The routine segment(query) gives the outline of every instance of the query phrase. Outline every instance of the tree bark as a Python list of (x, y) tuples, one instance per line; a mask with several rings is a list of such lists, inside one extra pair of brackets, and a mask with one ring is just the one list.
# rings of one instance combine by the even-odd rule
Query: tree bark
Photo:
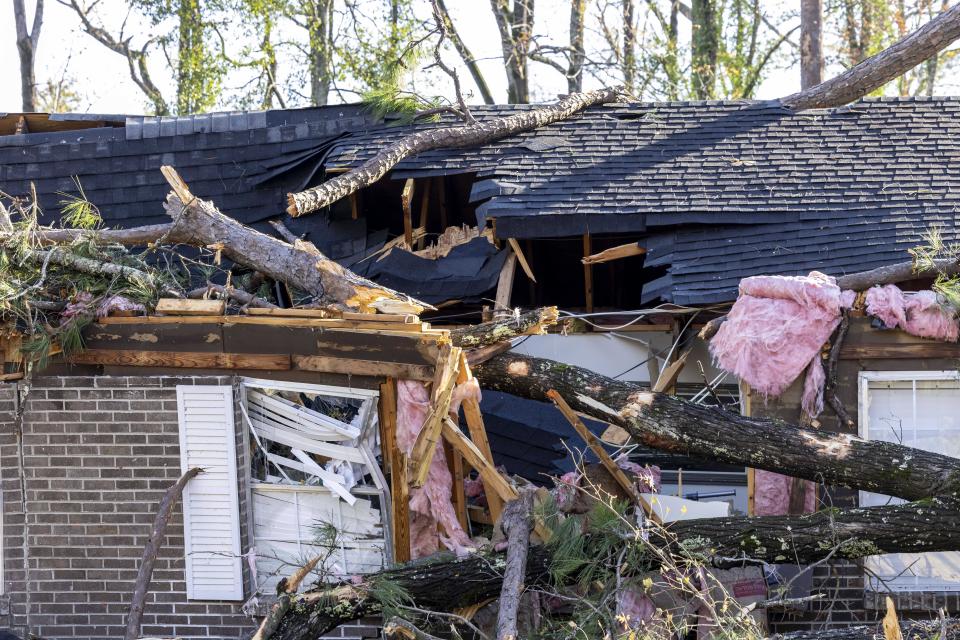
[(503, 512), (501, 525), (507, 537), (507, 546), (504, 576), (499, 601), (497, 632), (497, 640), (517, 640), (518, 636), (517, 621), (520, 599), (523, 594), (530, 535), (532, 528), (533, 488), (527, 487), (520, 491), (520, 497), (508, 503)]
[(512, 10), (510, 6), (510, 0), (491, 0), (491, 5), (500, 35), (503, 60), (508, 82), (508, 102), (512, 104), (529, 104), (528, 56), (532, 35), (534, 12), (534, 0), (514, 0)]
[(801, 0), (801, 23), (800, 46), (801, 78), (801, 89), (806, 90), (821, 83), (824, 65), (822, 41), (822, 0)]
[(22, 112), (36, 112), (36, 83), (35, 72), (36, 58), (43, 18), (44, 6), (44, 0), (37, 0), (32, 25), (28, 30), (25, 4), (24, 0), (13, 0), (16, 38), (20, 64), (21, 82)]
[(623, 38), (621, 60), (621, 64), (625, 88), (628, 93), (633, 94), (636, 87), (636, 35), (635, 6), (633, 0), (623, 0), (622, 7), (623, 29)]
[(865, 440), (852, 435), (828, 433), (773, 420), (745, 417), (718, 408), (696, 405), (662, 393), (653, 393), (626, 382), (611, 379), (581, 368), (549, 360), (506, 353), (494, 357), (475, 368), (474, 374), (482, 387), (546, 402), (548, 389), (556, 389), (575, 410), (594, 418), (623, 428), (638, 442), (655, 449), (715, 461), (764, 469), (809, 480), (858, 489), (914, 500), (935, 496), (958, 496), (960, 491), (960, 460), (942, 454), (915, 449), (892, 443)]
[(221, 213), (211, 202), (195, 198), (172, 168), (164, 167), (162, 171), (174, 190), (167, 198), (165, 209), (175, 222), (167, 238), (204, 247), (217, 246), (230, 259), (256, 270), (275, 280), (284, 282), (315, 297), (318, 303), (348, 310), (373, 311), (371, 305), (379, 300), (388, 299), (410, 303), (422, 308), (433, 308), (402, 294), (380, 286), (357, 275), (321, 254), (302, 250), (285, 242), (254, 230)]
[(386, 147), (375, 156), (358, 167), (315, 187), (298, 193), (288, 194), (288, 213), (294, 217), (311, 213), (378, 181), (403, 159), (427, 151), (443, 148), (463, 148), (496, 141), (507, 136), (539, 128), (565, 119), (590, 106), (614, 102), (621, 96), (621, 89), (614, 87), (568, 96), (556, 103), (505, 117), (492, 118), (470, 125), (437, 128), (418, 131)]
[(840, 106), (859, 99), (940, 52), (960, 36), (960, 4), (948, 9), (919, 29), (883, 51), (869, 58), (838, 76), (820, 84), (780, 99), (783, 105), (797, 111), (816, 108), (827, 108)]
[[(101, 244), (119, 244), (127, 246), (144, 246), (170, 233), (173, 224), (159, 224), (125, 229), (99, 229), (101, 230), (40, 228), (35, 231), (33, 236), (35, 240), (45, 245), (56, 244), (68, 244), (82, 238), (91, 238)], [(13, 230), (5, 231), (0, 231), (0, 238)]]
[(145, 546), (135, 585), (127, 620), (124, 640), (135, 640), (140, 637), (140, 623), (144, 609), (145, 601), (151, 581), (154, 564), (165, 535), (173, 509), (180, 498), (186, 485), (193, 478), (203, 470), (195, 467), (188, 470), (165, 493), (160, 503), (151, 534)]
[[(720, 518), (680, 521), (650, 532), (649, 543), (673, 552), (680, 562), (691, 554), (708, 564), (722, 567), (741, 564), (744, 558), (787, 563), (809, 563), (831, 558), (854, 559), (885, 552), (919, 552), (960, 549), (960, 511), (953, 500), (934, 499), (901, 505), (844, 510), (828, 510), (801, 516), (771, 516), (748, 518)], [(349, 621), (382, 612), (376, 597), (377, 585), (388, 581), (408, 592), (415, 607), (437, 611), (450, 611), (498, 596), (508, 578), (502, 570), (515, 565), (501, 553), (474, 554), (461, 559), (444, 553), (366, 576), (360, 585), (342, 585), (294, 596), (270, 638), (277, 640), (296, 640), (319, 636)], [(522, 583), (532, 587), (547, 584), (551, 559), (549, 547), (530, 547)], [(571, 582), (578, 580), (574, 573), (569, 578)]]
[[(448, 553), (442, 553), (390, 569), (365, 576), (361, 585), (342, 585), (328, 589), (298, 595), (270, 640), (299, 640), (321, 636), (341, 624), (382, 611), (376, 597), (378, 584), (390, 582), (404, 589), (410, 596), (417, 607), (440, 611), (450, 611), (499, 596), (503, 581), (503, 553), (473, 554), (459, 559)], [(523, 582), (528, 585), (543, 585), (547, 583), (549, 555), (543, 547), (530, 548)]]
[(698, 550), (720, 565), (743, 557), (774, 563), (809, 564), (822, 559), (832, 552), (834, 558), (856, 559), (883, 553), (918, 553), (934, 551), (954, 551), (960, 549), (960, 504), (952, 499), (929, 498), (925, 500), (890, 506), (848, 509), (828, 509), (805, 515), (711, 518), (672, 522), (665, 530), (671, 544), (677, 544), (687, 551)]
[(691, 78), (693, 93), (696, 99), (701, 100), (712, 99), (715, 94), (716, 74), (719, 52), (719, 28), (716, 11), (716, 0), (692, 0), (691, 4), (692, 16), (692, 39)]
[(584, 37), (586, 6), (586, 0), (570, 0), (571, 5), (570, 14), (570, 28), (569, 41), (570, 47), (568, 68), (567, 73), (568, 93), (580, 93), (583, 89), (583, 77), (585, 56)]
[(466, 349), (477, 348), (502, 342), (523, 335), (535, 335), (545, 333), (546, 327), (555, 324), (558, 318), (557, 307), (545, 307), (521, 314), (518, 318), (511, 317), (473, 325), (468, 325), (451, 330), (450, 337), (453, 345)]

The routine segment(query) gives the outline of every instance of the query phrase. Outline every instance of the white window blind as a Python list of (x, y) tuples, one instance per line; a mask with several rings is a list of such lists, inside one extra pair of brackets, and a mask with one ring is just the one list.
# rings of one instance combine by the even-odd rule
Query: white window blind
[(185, 576), (188, 600), (241, 600), (243, 596), (237, 474), (236, 437), (234, 420), (232, 387), (226, 386), (204, 386), (182, 385), (177, 387), (181, 464), (182, 472), (194, 467), (201, 467), (204, 471), (187, 483), (183, 494), (184, 530), (186, 557)]
[[(860, 433), (865, 438), (890, 442), (960, 458), (960, 417), (956, 414), (960, 402), (960, 373), (948, 371), (932, 372), (860, 372)], [(960, 552), (937, 552), (933, 553), (891, 554), (869, 557), (865, 562), (868, 584), (875, 590), (912, 591), (960, 591)], [(860, 492), (861, 506), (873, 506), (901, 503), (905, 501), (874, 493)]]

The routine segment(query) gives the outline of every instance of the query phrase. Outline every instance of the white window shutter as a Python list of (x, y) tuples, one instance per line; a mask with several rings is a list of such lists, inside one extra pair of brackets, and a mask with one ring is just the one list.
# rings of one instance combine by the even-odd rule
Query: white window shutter
[(177, 389), (181, 462), (181, 471), (200, 466), (204, 471), (187, 483), (183, 494), (184, 534), (186, 557), (185, 576), (188, 600), (241, 600), (243, 596), (239, 518), (239, 506), (233, 399), (233, 389), (229, 386), (179, 385)]

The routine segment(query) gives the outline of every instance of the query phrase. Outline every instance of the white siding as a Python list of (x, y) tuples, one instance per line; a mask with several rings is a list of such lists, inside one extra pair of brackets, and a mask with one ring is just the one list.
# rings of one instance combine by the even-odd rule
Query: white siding
[[(253, 487), (254, 536), (257, 556), (256, 560), (258, 588), (261, 593), (273, 593), (279, 579), (288, 576), (314, 556), (323, 555), (326, 559), (301, 586), (307, 589), (316, 578), (328, 581), (352, 575), (369, 573), (382, 569), (385, 563), (385, 542), (380, 510), (375, 508), (369, 499), (358, 498), (352, 507), (327, 490), (319, 487), (295, 487), (260, 484)], [(332, 548), (321, 543), (330, 541), (320, 536), (319, 525), (332, 525), (337, 533)]]
[(181, 462), (182, 472), (194, 467), (201, 467), (204, 471), (188, 483), (183, 494), (184, 532), (186, 555), (185, 576), (188, 600), (239, 600), (243, 599), (236, 447), (232, 388), (228, 386), (204, 386), (182, 385), (177, 387)]

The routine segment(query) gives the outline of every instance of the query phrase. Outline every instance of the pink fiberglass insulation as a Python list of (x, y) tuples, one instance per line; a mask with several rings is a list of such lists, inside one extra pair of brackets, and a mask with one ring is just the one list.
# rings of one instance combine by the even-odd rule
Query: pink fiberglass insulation
[[(434, 553), (442, 546), (460, 555), (473, 547), (471, 540), (459, 523), (452, 501), (452, 478), (447, 465), (442, 444), (438, 442), (426, 479), (422, 487), (412, 489), (410, 493), (409, 509), (411, 514), (410, 521), (411, 557), (415, 559)], [(400, 450), (406, 455), (410, 455), (431, 406), (430, 395), (423, 383), (401, 379), (398, 383), (397, 406), (397, 439)], [(471, 387), (460, 391), (458, 387), (459, 394), (458, 407), (465, 394), (474, 392)], [(444, 531), (446, 535), (439, 533), (437, 524)], [(404, 505), (393, 505), (393, 508), (404, 508)]]
[[(766, 470), (754, 469), (754, 515), (758, 516), (767, 515), (787, 515), (789, 511), (791, 488), (794, 478)], [(813, 513), (816, 509), (816, 488), (814, 483), (803, 480), (804, 500), (803, 513)]]
[[(841, 306), (851, 298), (841, 293), (833, 278), (817, 272), (804, 277), (774, 276), (756, 276), (743, 279), (740, 284), (740, 295), (710, 344), (710, 351), (719, 367), (736, 375), (763, 396), (779, 396), (818, 355), (823, 345), (839, 323)], [(815, 395), (806, 398), (812, 410), (816, 407)]]
[(955, 311), (952, 307), (940, 303), (937, 294), (930, 290), (903, 293), (896, 285), (890, 284), (881, 287), (873, 287), (866, 292), (866, 310), (868, 314), (877, 317), (889, 328), (898, 328), (912, 335), (946, 341), (957, 341), (960, 331)]

